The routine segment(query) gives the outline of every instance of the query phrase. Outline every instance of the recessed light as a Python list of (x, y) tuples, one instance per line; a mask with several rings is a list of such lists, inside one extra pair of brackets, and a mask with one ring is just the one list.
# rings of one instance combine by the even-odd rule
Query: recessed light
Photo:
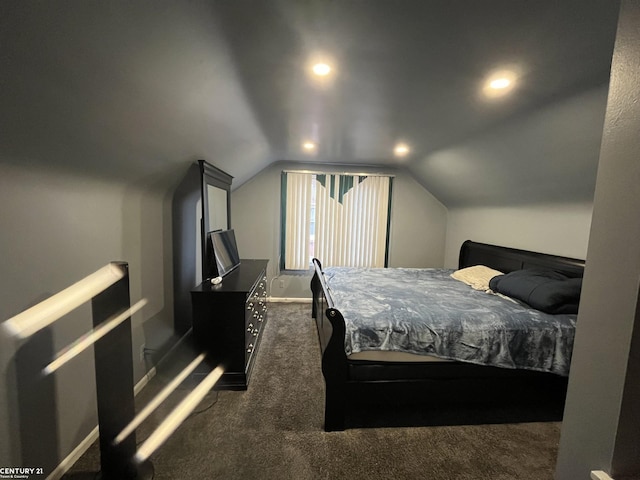
[(328, 64), (324, 63), (317, 63), (313, 65), (312, 70), (315, 75), (321, 76), (325, 76), (331, 73), (331, 68)]
[(302, 148), (306, 151), (308, 152), (312, 152), (316, 150), (316, 145), (315, 143), (310, 141), (307, 141), (302, 144)]
[(503, 77), (501, 78), (497, 78), (489, 82), (489, 87), (493, 89), (499, 90), (507, 88), (511, 85), (512, 81), (508, 78)]
[(410, 151), (409, 146), (403, 143), (399, 143), (395, 145), (394, 150), (394, 155), (398, 157), (403, 157), (407, 155)]
[(510, 70), (502, 70), (500, 71), (496, 71), (489, 75), (484, 84), (482, 89), (485, 96), (490, 98), (502, 96), (511, 91), (516, 85), (517, 76), (515, 72)]

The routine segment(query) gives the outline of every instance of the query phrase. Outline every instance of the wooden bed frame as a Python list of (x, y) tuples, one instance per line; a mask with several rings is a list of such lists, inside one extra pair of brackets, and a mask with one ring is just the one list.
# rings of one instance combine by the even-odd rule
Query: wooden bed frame
[[(348, 359), (344, 349), (345, 331), (344, 318), (329, 296), (320, 261), (314, 259), (315, 272), (311, 282), (312, 297), (312, 316), (316, 322), (322, 355), (322, 370), (325, 381), (325, 431), (345, 430), (347, 413), (357, 395), (369, 397), (417, 398), (426, 390), (431, 398), (437, 397), (445, 402), (455, 398), (459, 400), (464, 397), (478, 398), (480, 392), (490, 391), (501, 398), (512, 398), (521, 394), (531, 400), (532, 392), (542, 392), (544, 397), (553, 390), (558, 391), (563, 404), (567, 379), (553, 374), (477, 365), (463, 362), (383, 362)], [(460, 248), (459, 268), (482, 264), (505, 273), (525, 268), (542, 267), (562, 272), (571, 277), (582, 277), (585, 261), (576, 259), (474, 242), (467, 239)]]

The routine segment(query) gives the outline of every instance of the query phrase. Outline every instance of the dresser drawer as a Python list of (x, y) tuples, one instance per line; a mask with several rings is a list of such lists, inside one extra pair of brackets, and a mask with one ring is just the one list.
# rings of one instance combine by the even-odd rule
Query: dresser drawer
[(254, 351), (257, 349), (258, 344), (267, 312), (266, 293), (266, 276), (263, 276), (257, 283), (254, 290), (250, 294), (246, 303), (245, 314), (245, 362), (247, 370), (249, 369)]

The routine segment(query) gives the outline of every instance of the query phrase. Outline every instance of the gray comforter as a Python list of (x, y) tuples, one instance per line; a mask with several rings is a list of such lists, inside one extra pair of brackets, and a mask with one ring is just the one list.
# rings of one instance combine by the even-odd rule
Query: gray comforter
[(453, 270), (443, 269), (409, 269), (405, 268), (371, 269), (338, 267), (325, 269), (325, 274), (334, 304), (344, 316), (346, 325), (345, 347), (347, 354), (372, 350), (398, 351), (432, 356), (479, 364), (551, 372), (562, 375), (568, 375), (574, 336), (576, 315), (549, 315), (505, 298), (472, 289), (467, 285), (450, 277)]

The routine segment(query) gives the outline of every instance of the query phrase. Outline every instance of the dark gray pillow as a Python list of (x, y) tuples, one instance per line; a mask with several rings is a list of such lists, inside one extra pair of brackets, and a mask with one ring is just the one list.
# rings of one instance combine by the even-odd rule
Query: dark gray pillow
[(551, 314), (577, 314), (582, 283), (582, 278), (571, 278), (559, 272), (540, 269), (524, 269), (491, 278), (489, 285), (491, 290), (519, 300), (536, 309)]

